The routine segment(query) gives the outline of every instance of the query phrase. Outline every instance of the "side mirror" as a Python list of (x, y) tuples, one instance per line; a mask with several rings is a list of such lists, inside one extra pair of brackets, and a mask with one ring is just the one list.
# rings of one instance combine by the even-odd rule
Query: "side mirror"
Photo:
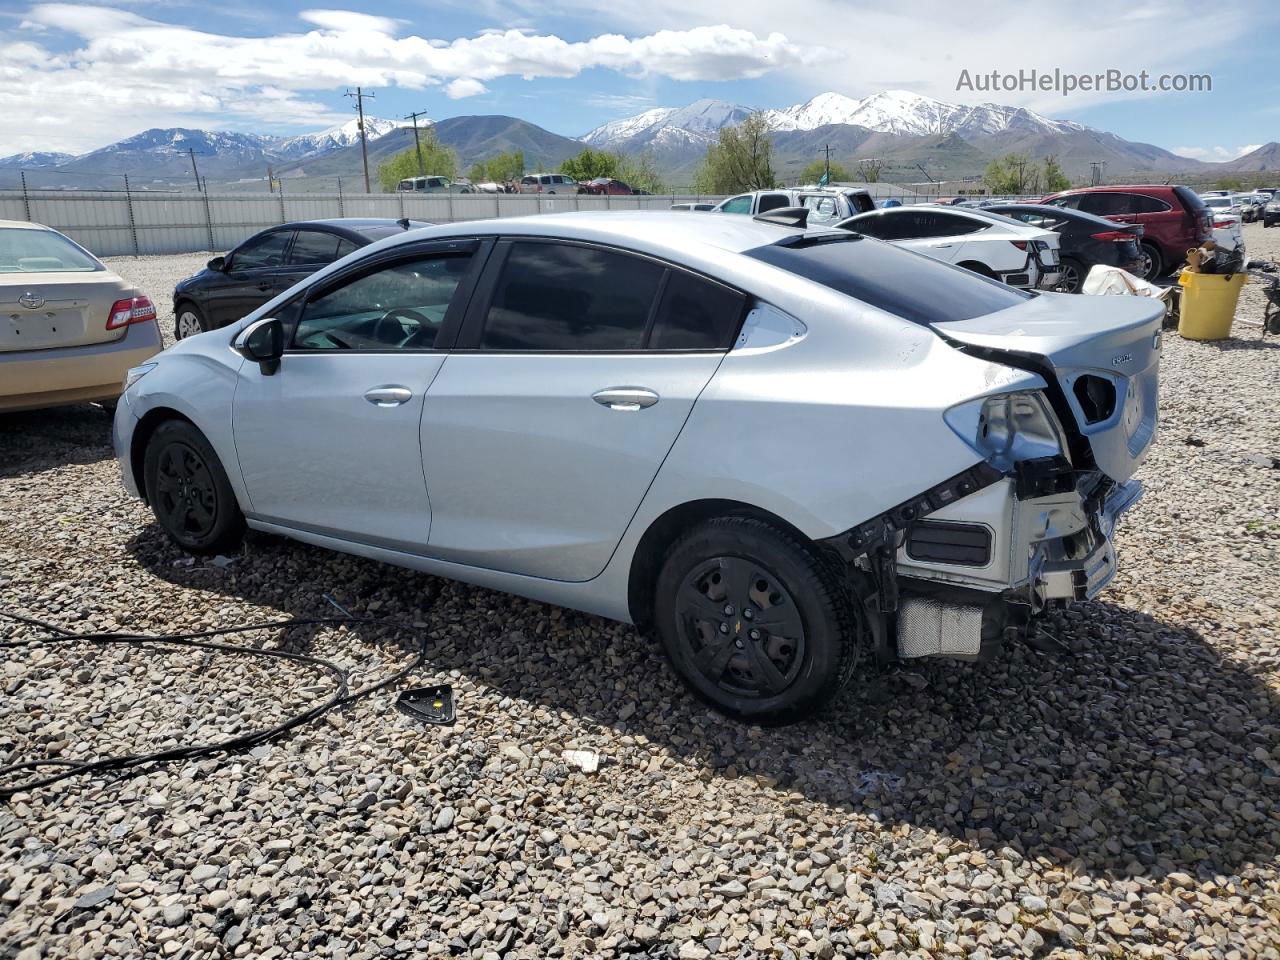
[(284, 351), (283, 326), (279, 320), (271, 316), (254, 322), (240, 333), (234, 343), (234, 348), (248, 359), (258, 362), (262, 374), (266, 376), (272, 375), (279, 369), (280, 361)]
[(219, 272), (224, 271), (226, 264), (226, 260), (225, 256), (218, 256), (209, 260), (206, 265), (208, 269)]

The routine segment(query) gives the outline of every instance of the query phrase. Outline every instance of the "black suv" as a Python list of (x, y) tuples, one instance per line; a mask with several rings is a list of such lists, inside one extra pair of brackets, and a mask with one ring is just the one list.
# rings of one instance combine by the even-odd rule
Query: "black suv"
[(430, 225), (424, 221), (382, 219), (341, 218), (287, 223), (258, 232), (225, 255), (211, 259), (204, 270), (179, 282), (174, 291), (175, 337), (181, 339), (235, 322), (317, 270), (370, 243), (407, 230)]

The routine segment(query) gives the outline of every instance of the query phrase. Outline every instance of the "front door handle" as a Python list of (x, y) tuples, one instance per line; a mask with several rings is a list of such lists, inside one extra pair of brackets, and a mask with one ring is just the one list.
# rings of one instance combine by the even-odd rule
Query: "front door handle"
[(400, 405), (411, 399), (413, 394), (411, 390), (402, 386), (385, 386), (371, 389), (365, 392), (364, 397), (371, 403), (380, 407), (392, 407)]
[(591, 396), (596, 402), (613, 410), (628, 412), (634, 412), (651, 406), (659, 402), (659, 395), (655, 392), (644, 388), (634, 387), (620, 387), (601, 390)]

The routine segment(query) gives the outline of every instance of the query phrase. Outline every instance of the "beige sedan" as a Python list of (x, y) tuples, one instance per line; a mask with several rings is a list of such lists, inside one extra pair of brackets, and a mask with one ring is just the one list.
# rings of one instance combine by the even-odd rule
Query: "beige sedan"
[(163, 348), (152, 301), (83, 248), (51, 228), (26, 222), (0, 220), (0, 412), (91, 402), (112, 402), (120, 395), (125, 372), (147, 360)]

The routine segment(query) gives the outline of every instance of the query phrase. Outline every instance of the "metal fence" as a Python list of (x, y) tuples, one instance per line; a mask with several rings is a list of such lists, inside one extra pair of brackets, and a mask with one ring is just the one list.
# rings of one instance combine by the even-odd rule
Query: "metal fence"
[(0, 191), (0, 220), (25, 220), (45, 224), (68, 235), (98, 256), (150, 255), (227, 250), (263, 228), (290, 221), (342, 217), (375, 217), (448, 222), (578, 210), (668, 209), (675, 202), (717, 202), (721, 197), (682, 195), (632, 196), (470, 194), (466, 195), (378, 194), (278, 194), (262, 195), (109, 191), (5, 191)]

